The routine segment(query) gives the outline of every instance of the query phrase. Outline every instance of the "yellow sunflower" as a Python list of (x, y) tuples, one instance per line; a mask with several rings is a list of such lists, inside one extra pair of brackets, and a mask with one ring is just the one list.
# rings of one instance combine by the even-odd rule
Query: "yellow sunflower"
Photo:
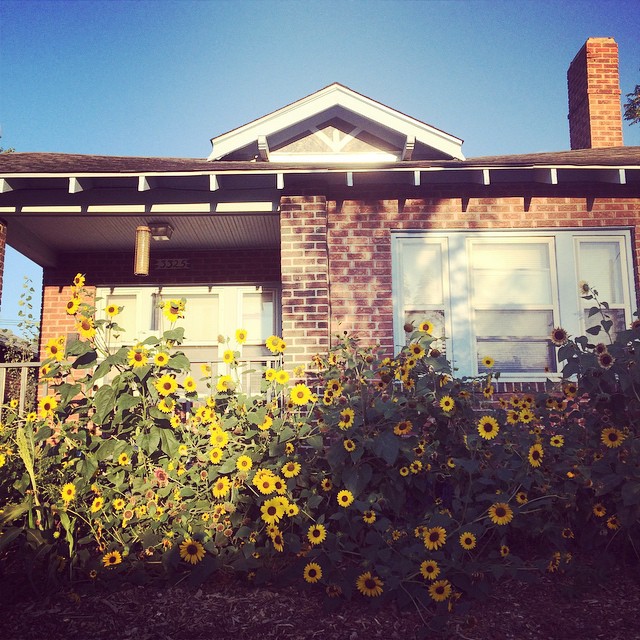
[(472, 533), (467, 531), (462, 533), (459, 538), (460, 544), (464, 550), (473, 550), (476, 546), (476, 536)]
[(448, 580), (439, 580), (432, 583), (429, 587), (428, 592), (430, 596), (434, 601), (438, 602), (442, 602), (446, 600), (450, 597), (452, 589), (451, 585)]
[(413, 428), (413, 424), (409, 420), (405, 420), (400, 422), (395, 425), (393, 430), (395, 434), (400, 436), (407, 435), (411, 433)]
[(193, 394), (197, 392), (197, 384), (194, 378), (189, 375), (183, 382), (183, 388), (187, 394)]
[(499, 431), (499, 426), (498, 422), (495, 418), (491, 416), (485, 415), (480, 418), (477, 426), (478, 432), (482, 438), (489, 440), (495, 438)]
[(592, 511), (595, 516), (600, 518), (605, 516), (607, 511), (606, 510), (605, 506), (601, 503), (597, 503), (593, 506)]
[(258, 429), (263, 430), (261, 431), (266, 431), (272, 427), (273, 423), (273, 418), (267, 415), (262, 423), (258, 425)]
[(165, 366), (168, 362), (170, 357), (168, 353), (161, 351), (154, 356), (154, 361), (155, 365), (160, 366)]
[(513, 517), (513, 512), (510, 506), (506, 503), (493, 503), (488, 510), (488, 515), (493, 523), (499, 525), (505, 525), (512, 521)]
[(57, 338), (53, 338), (48, 341), (45, 347), (46, 357), (60, 361), (64, 360), (65, 342), (65, 337), (59, 337)]
[(418, 331), (429, 334), (432, 334), (434, 330), (434, 326), (433, 325), (430, 321), (426, 320), (422, 322), (421, 322), (418, 328)]
[(184, 313), (186, 302), (184, 299), (173, 299), (167, 301), (162, 305), (163, 313), (168, 320), (172, 323), (176, 322), (180, 318), (184, 318)]
[(129, 365), (133, 368), (137, 368), (142, 367), (146, 365), (148, 361), (148, 351), (143, 345), (137, 345), (129, 350), (127, 356)]
[(289, 381), (290, 377), (289, 373), (285, 370), (281, 369), (276, 372), (275, 379), (276, 383), (280, 384), (281, 385), (286, 385)]
[(247, 471), (251, 469), (253, 464), (252, 460), (249, 456), (245, 455), (240, 455), (236, 462), (236, 466), (239, 471)]
[(196, 540), (185, 539), (179, 546), (179, 550), (180, 558), (189, 563), (195, 565), (203, 559), (205, 555), (205, 550), (202, 544)]
[(305, 581), (312, 584), (318, 582), (322, 577), (322, 570), (320, 565), (312, 562), (305, 565), (303, 572), (303, 577)]
[(220, 476), (216, 481), (213, 486), (212, 490), (213, 496), (217, 498), (221, 498), (225, 496), (230, 492), (231, 488), (231, 482), (227, 476)]
[(178, 384), (175, 378), (168, 374), (164, 374), (158, 379), (153, 383), (157, 391), (161, 396), (165, 397), (173, 393), (177, 390)]
[(544, 454), (544, 451), (541, 444), (537, 443), (530, 447), (528, 456), (528, 460), (532, 467), (540, 467), (541, 465)]
[(564, 444), (564, 437), (561, 435), (553, 435), (550, 440), (550, 444), (552, 447), (561, 448)]
[(90, 507), (90, 511), (93, 513), (96, 513), (102, 509), (104, 505), (104, 498), (100, 496), (94, 498)]
[(75, 498), (76, 492), (76, 488), (74, 484), (70, 483), (67, 483), (62, 486), (61, 493), (62, 500), (66, 503), (71, 502)]
[(232, 377), (228, 375), (221, 375), (216, 385), (216, 390), (221, 393), (233, 391), (235, 384)]
[(224, 351), (223, 356), (223, 362), (227, 364), (232, 364), (236, 361), (235, 355), (233, 351), (228, 349)]
[(371, 510), (366, 510), (365, 512), (364, 510), (362, 517), (363, 521), (367, 524), (373, 524), (376, 520), (377, 517), (375, 512)]
[(446, 413), (450, 412), (454, 409), (455, 405), (454, 399), (447, 395), (440, 398), (439, 404), (440, 408)]
[(121, 466), (125, 466), (130, 463), (130, 458), (126, 452), (122, 452), (118, 457), (118, 462)]
[(94, 337), (96, 332), (93, 320), (94, 319), (82, 316), (78, 316), (76, 320), (76, 328), (78, 332), (83, 338), (90, 339)]
[(440, 569), (438, 563), (434, 560), (426, 560), (421, 563), (420, 568), (420, 572), (423, 578), (430, 580), (435, 580), (440, 573)]
[(354, 497), (351, 491), (345, 489), (340, 491), (337, 495), (337, 501), (340, 506), (345, 508), (351, 505), (354, 501)]
[(296, 476), (300, 473), (301, 469), (300, 463), (292, 461), (290, 461), (283, 465), (281, 472), (285, 478), (292, 478)]
[(601, 440), (603, 444), (609, 448), (616, 448), (620, 446), (624, 440), (626, 436), (623, 432), (615, 428), (610, 427), (602, 430), (601, 436)]
[(38, 404), (40, 416), (44, 418), (51, 416), (54, 412), (58, 405), (58, 403), (55, 397), (48, 395), (40, 400)]
[(423, 539), (425, 547), (430, 550), (437, 550), (445, 544), (447, 535), (446, 530), (442, 527), (436, 526), (438, 527), (427, 528), (424, 533)]
[(290, 398), (291, 402), (295, 405), (301, 406), (306, 404), (311, 401), (312, 397), (312, 393), (310, 389), (303, 383), (298, 383), (293, 387), (291, 391)]
[(375, 597), (380, 596), (383, 592), (384, 583), (380, 578), (368, 571), (359, 576), (356, 581), (356, 587), (364, 596), (371, 597)]
[(244, 329), (240, 328), (241, 329), (237, 329), (235, 333), (236, 341), (239, 344), (244, 344), (246, 341), (248, 336), (248, 332)]
[(117, 565), (122, 562), (122, 558), (120, 552), (116, 551), (112, 551), (104, 555), (102, 559), (103, 565), (106, 567), (112, 567)]
[(81, 301), (80, 297), (74, 296), (66, 303), (66, 313), (69, 315), (75, 315), (79, 308)]
[(345, 430), (349, 428), (354, 424), (355, 414), (354, 409), (348, 407), (340, 411), (340, 420), (338, 425), (341, 430)]
[(210, 450), (209, 454), (209, 458), (211, 462), (215, 464), (219, 463), (223, 455), (223, 449), (217, 447)]
[(105, 314), (110, 318), (114, 317), (120, 313), (122, 308), (117, 305), (113, 304), (109, 304), (105, 309)]
[(491, 368), (494, 366), (495, 362), (493, 358), (489, 356), (484, 356), (481, 360), (482, 365), (487, 368)]
[(327, 533), (325, 526), (319, 523), (310, 526), (307, 533), (307, 537), (309, 541), (312, 545), (316, 545), (321, 543), (326, 539)]

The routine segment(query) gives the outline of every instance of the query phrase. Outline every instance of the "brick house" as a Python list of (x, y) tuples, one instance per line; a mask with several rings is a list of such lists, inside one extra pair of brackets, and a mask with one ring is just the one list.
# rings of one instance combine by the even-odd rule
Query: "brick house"
[[(571, 151), (464, 159), (461, 140), (336, 83), (268, 115), (212, 139), (212, 152), (208, 159), (90, 156), (48, 153), (17, 153), (0, 156), (0, 261), (6, 242), (44, 267), (41, 347), (52, 337), (75, 332), (72, 318), (65, 313), (71, 279), (80, 271), (105, 306), (109, 301), (123, 306), (124, 343), (162, 328), (156, 302), (161, 298), (186, 297), (187, 352), (195, 363), (217, 358), (217, 336), (245, 326), (251, 337), (242, 355), (261, 357), (263, 340), (273, 332), (284, 335), (288, 365), (308, 362), (313, 354), (327, 349), (336, 331), (350, 331), (391, 355), (405, 340), (403, 326), (407, 320), (430, 319), (460, 375), (481, 372), (480, 357), (492, 354), (506, 382), (542, 381), (559, 370), (549, 332), (560, 325), (573, 335), (583, 334), (589, 322), (577, 285), (581, 279), (591, 283), (610, 304), (617, 328), (629, 324), (637, 307), (640, 206), (640, 147), (623, 147), (617, 45), (611, 38), (590, 38), (571, 63), (568, 74)], [(152, 235), (148, 268), (144, 250), (134, 256), (134, 243), (146, 241)]]

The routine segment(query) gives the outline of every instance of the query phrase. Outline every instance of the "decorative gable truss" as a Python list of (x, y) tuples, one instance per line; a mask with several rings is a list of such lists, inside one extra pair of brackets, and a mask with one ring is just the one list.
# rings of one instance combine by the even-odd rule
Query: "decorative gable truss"
[(462, 140), (403, 114), (339, 84), (335, 83), (319, 91), (263, 117), (211, 140), (213, 148), (208, 160), (264, 161), (305, 163), (303, 162), (375, 162), (379, 163), (415, 160), (464, 160), (461, 148)]

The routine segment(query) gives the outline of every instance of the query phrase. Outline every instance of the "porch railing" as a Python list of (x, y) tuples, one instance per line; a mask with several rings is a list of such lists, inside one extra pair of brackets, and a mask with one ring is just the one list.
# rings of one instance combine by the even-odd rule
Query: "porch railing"
[(37, 376), (41, 363), (39, 362), (10, 362), (8, 363), (0, 363), (0, 422), (2, 419), (2, 405), (9, 403), (12, 400), (18, 400), (17, 412), (21, 415), (36, 408), (37, 396)]

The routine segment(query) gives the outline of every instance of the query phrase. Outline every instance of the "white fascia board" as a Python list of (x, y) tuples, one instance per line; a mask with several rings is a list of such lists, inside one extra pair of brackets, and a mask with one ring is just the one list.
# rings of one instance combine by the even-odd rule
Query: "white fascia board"
[(403, 114), (340, 85), (334, 84), (283, 108), (211, 140), (213, 149), (207, 160), (218, 160), (233, 152), (257, 141), (260, 135), (268, 136), (338, 105), (361, 116), (407, 136), (414, 136), (416, 140), (426, 145), (437, 149), (456, 159), (464, 160), (461, 148), (462, 140)]

